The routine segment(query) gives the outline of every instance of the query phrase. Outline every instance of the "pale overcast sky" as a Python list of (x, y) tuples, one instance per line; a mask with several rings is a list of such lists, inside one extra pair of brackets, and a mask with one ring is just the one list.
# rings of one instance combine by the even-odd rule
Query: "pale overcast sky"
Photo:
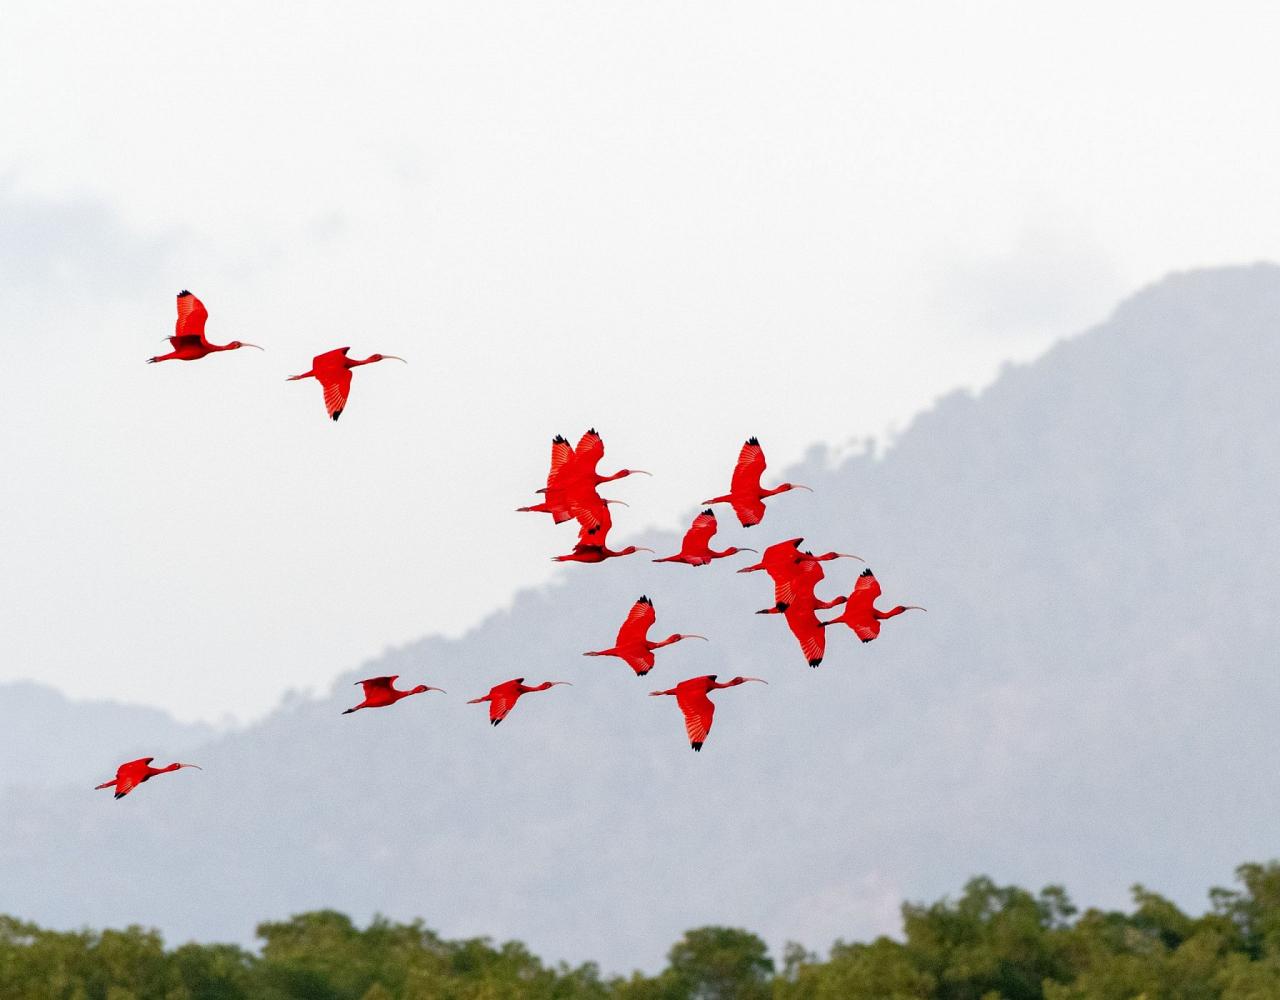
[[(557, 571), (547, 557), (572, 546), (573, 530), (513, 512), (544, 479), (550, 435), (600, 428), (608, 447), (605, 470), (632, 465), (657, 474), (616, 484), (618, 528), (678, 524), (702, 498), (722, 491), (742, 438), (759, 434), (777, 472), (816, 441), (838, 445), (901, 425), (943, 391), (987, 382), (1003, 360), (1032, 358), (1054, 339), (1101, 320), (1120, 295), (1173, 269), (1280, 257), (1278, 10), (1271, 4), (1186, 5), (835, 3), (78, 3), (8, 0), (0, 40), (0, 338), (5, 372), (0, 491), (0, 679), (40, 679), (73, 694), (151, 703), (188, 718), (254, 717), (290, 688), (316, 689), (380, 648), (438, 630), (455, 634)], [(210, 310), (209, 337), (265, 345), (192, 364), (143, 365), (172, 330), (177, 289), (192, 288)], [(357, 371), (347, 414), (327, 422), (315, 383), (285, 383), (323, 350), (345, 345), (409, 358)], [(622, 563), (577, 571), (627, 572)]]

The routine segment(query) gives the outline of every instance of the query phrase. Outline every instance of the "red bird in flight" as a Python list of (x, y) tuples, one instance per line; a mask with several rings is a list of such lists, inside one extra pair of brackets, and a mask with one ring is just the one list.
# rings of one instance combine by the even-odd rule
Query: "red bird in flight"
[(96, 786), (94, 790), (99, 790), (114, 787), (116, 800), (122, 798), (139, 785), (147, 781), (154, 776), (184, 768), (202, 769), (197, 765), (185, 763), (173, 763), (163, 768), (154, 768), (150, 766), (155, 757), (147, 757), (121, 764), (117, 770), (115, 779)]
[(605, 650), (585, 652), (584, 656), (613, 656), (624, 660), (638, 676), (643, 676), (653, 668), (655, 661), (653, 650), (690, 638), (707, 639), (702, 635), (676, 633), (659, 642), (649, 641), (647, 633), (656, 621), (656, 612), (650, 599), (643, 595), (633, 606), (617, 635), (614, 647)]
[(404, 698), (433, 690), (445, 693), (443, 689), (421, 684), (409, 690), (399, 690), (394, 687), (394, 682), (400, 675), (391, 675), (372, 678), (356, 682), (357, 685), (363, 686), (364, 699), (360, 704), (345, 710), (342, 714), (349, 714), (365, 708), (389, 707)]
[(651, 475), (644, 470), (624, 469), (608, 477), (598, 474), (597, 467), (604, 453), (603, 441), (594, 428), (583, 434), (576, 449), (562, 436), (553, 437), (550, 466), (546, 487), (539, 491), (544, 495), (544, 501), (537, 505), (516, 509), (521, 512), (549, 512), (557, 524), (575, 517), (590, 534), (597, 534), (601, 520), (598, 511), (600, 506), (622, 501), (601, 500), (597, 491), (598, 485), (634, 474)]
[(552, 558), (558, 562), (573, 561), (587, 563), (599, 563), (611, 558), (626, 556), (639, 551), (653, 552), (652, 549), (630, 545), (620, 550), (613, 550), (608, 547), (607, 536), (613, 524), (607, 506), (602, 500), (592, 507), (592, 515), (597, 524), (596, 529), (589, 528), (584, 524), (580, 527), (577, 544), (571, 553)]
[(710, 540), (717, 532), (717, 521), (713, 511), (708, 508), (696, 516), (682, 540), (680, 552), (671, 556), (652, 560), (656, 562), (674, 562), (697, 566), (709, 565), (713, 560), (744, 552), (756, 553), (755, 549), (731, 546), (720, 552), (709, 547)]
[(362, 361), (346, 357), (350, 347), (342, 347), (314, 357), (311, 371), (287, 378), (291, 381), (314, 377), (323, 387), (326, 410), (333, 421), (337, 421), (345, 409), (352, 381), (351, 369), (390, 358), (404, 362), (403, 358), (391, 355), (374, 354)]
[(736, 686), (749, 681), (768, 683), (759, 678), (738, 676), (725, 683), (717, 683), (715, 674), (686, 679), (671, 689), (651, 692), (651, 696), (674, 695), (685, 718), (686, 729), (692, 749), (699, 753), (711, 727), (715, 710), (715, 706), (708, 696), (712, 690)]
[(263, 351), (258, 345), (240, 341), (234, 341), (225, 345), (216, 345), (207, 341), (204, 331), (208, 313), (203, 304), (189, 290), (181, 290), (177, 296), (177, 318), (174, 337), (167, 338), (173, 348), (170, 353), (146, 359), (148, 364), (169, 360), (198, 360), (211, 353), (234, 350), (244, 347), (253, 347)]
[(872, 641), (879, 635), (882, 621), (899, 615), (906, 610), (928, 610), (922, 607), (898, 605), (887, 611), (880, 611), (874, 607), (875, 600), (881, 596), (881, 587), (871, 570), (867, 568), (859, 577), (852, 592), (845, 601), (845, 608), (838, 618), (821, 623), (824, 627), (840, 623), (846, 624), (865, 643)]
[(804, 541), (801, 537), (786, 540), (767, 547), (759, 563), (739, 569), (739, 574), (765, 570), (775, 584), (775, 610), (784, 613), (794, 598), (794, 591), (797, 580), (813, 581), (808, 588), (811, 597), (813, 588), (823, 577), (820, 571), (816, 577), (801, 576), (804, 564), (828, 561), (838, 558), (851, 558), (862, 561), (861, 557), (849, 553), (829, 552), (819, 555), (800, 550), (799, 545)]
[(765, 456), (757, 438), (753, 436), (746, 441), (740, 452), (737, 463), (732, 475), (730, 493), (705, 501), (705, 504), (727, 503), (731, 504), (742, 526), (749, 527), (760, 523), (765, 513), (764, 499), (794, 489), (802, 489), (812, 492), (811, 488), (800, 484), (784, 483), (775, 488), (766, 490), (761, 487), (761, 477), (766, 468)]
[(526, 686), (523, 682), (525, 678), (516, 678), (493, 687), (487, 695), (468, 701), (468, 705), (489, 702), (489, 713), (491, 725), (496, 726), (507, 716), (521, 696), (528, 693), (546, 690), (558, 684), (573, 686), (568, 681), (548, 681), (536, 686)]

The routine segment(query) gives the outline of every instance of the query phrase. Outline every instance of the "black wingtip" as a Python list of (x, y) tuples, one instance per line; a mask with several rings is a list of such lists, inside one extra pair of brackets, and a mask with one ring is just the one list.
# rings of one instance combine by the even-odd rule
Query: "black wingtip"
[(698, 741), (700, 742), (691, 742), (691, 746), (694, 752), (700, 752), (704, 742)]
[(592, 435), (599, 436), (597, 431), (593, 426), (585, 433)]
[(178, 298), (187, 297), (191, 296), (193, 294), (188, 290), (183, 288), (177, 295)]
[(785, 613), (788, 609), (790, 605), (789, 602), (778, 602), (775, 606), (776, 610), (780, 613)]
[(864, 638), (860, 640), (864, 643), (868, 643), (872, 641), (872, 639), (870, 638)]
[(709, 506), (701, 512), (701, 516), (709, 516), (714, 519), (715, 515), (714, 511)]
[(344, 711), (340, 714), (350, 714), (356, 711), (356, 709), (354, 708), (350, 708)]
[(118, 792), (114, 794), (114, 798), (118, 800), (128, 793), (122, 792)]
[(341, 410), (337, 410), (331, 415), (331, 419), (335, 422), (339, 419), (343, 411)]
[(865, 577), (872, 576), (873, 574), (871, 569), (867, 568), (861, 572), (860, 577)]
[(822, 662), (822, 658), (818, 658), (816, 659), (811, 659), (808, 661), (810, 668), (817, 668)]
[(642, 595), (638, 600), (638, 603), (643, 603), (652, 605), (652, 601), (646, 595)]
[(752, 436), (747, 439), (746, 444), (749, 445), (758, 447), (760, 443), (756, 436)]
[(553, 444), (569, 444), (568, 440), (563, 436), (558, 434), (553, 437)]

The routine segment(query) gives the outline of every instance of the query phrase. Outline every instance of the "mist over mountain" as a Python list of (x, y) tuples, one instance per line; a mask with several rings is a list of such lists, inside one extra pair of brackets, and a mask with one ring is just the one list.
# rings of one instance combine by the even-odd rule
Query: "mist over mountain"
[[(327, 905), (360, 915), (420, 916), (447, 935), (519, 937), (546, 956), (600, 960), (608, 970), (653, 966), (683, 928), (714, 922), (752, 927), (776, 945), (791, 937), (813, 947), (896, 928), (899, 898), (935, 898), (977, 871), (1020, 884), (1067, 883), (1085, 904), (1124, 906), (1118, 887), (1134, 877), (1197, 909), (1205, 886), (1242, 859), (1276, 856), (1280, 623), (1268, 595), (1279, 558), (1280, 267), (1260, 265), (1177, 274), (1125, 301), (1105, 323), (1002, 375), (980, 395), (957, 391), (923, 414), (884, 451), (836, 459), (819, 448), (799, 468), (766, 473), (815, 488), (774, 498), (762, 526), (743, 531), (723, 506), (716, 544), (764, 545), (799, 533), (815, 549), (860, 553), (884, 585), (883, 606), (914, 602), (930, 610), (893, 619), (869, 646), (836, 629), (821, 669), (809, 670), (781, 619), (751, 614), (773, 599), (766, 577), (733, 573), (748, 555), (697, 569), (628, 557), (599, 566), (568, 566), (557, 585), (527, 592), (458, 641), (431, 638), (386, 652), (338, 680), (329, 698), (290, 700), (261, 722), (181, 751), (206, 769), (166, 775), (120, 803), (81, 788), (10, 789), (0, 794), (0, 909), (51, 925), (153, 923), (175, 938), (248, 940), (253, 920)], [(655, 671), (638, 679), (620, 662), (579, 655), (609, 645), (631, 602), (644, 593), (656, 603), (659, 635), (688, 630), (711, 638), (659, 650)], [(701, 755), (691, 754), (674, 701), (645, 695), (699, 673), (760, 675), (771, 682), (718, 692), (715, 726)], [(337, 714), (360, 699), (354, 680), (385, 672), (447, 688), (383, 711)], [(574, 682), (524, 699), (497, 730), (468, 699), (513, 676)], [(549, 555), (569, 550), (573, 531), (496, 505), (490, 517), (522, 516)], [(187, 732), (152, 724), (139, 734), (165, 763)], [(830, 562), (820, 596), (849, 592), (862, 564)], [(643, 517), (642, 483), (605, 491), (633, 502), (616, 517), (623, 528)], [(449, 566), (424, 568), (417, 603), (449, 585)], [(667, 555), (679, 546), (677, 534), (635, 538)], [(25, 752), (45, 757), (47, 735), (27, 734)], [(853, 351), (846, 362), (854, 392), (860, 375)]]

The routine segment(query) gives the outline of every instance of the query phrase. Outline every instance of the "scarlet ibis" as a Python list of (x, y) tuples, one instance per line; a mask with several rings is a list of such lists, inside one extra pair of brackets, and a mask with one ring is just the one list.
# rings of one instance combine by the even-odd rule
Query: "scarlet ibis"
[(712, 690), (736, 686), (749, 681), (768, 683), (759, 678), (738, 676), (725, 683), (716, 683), (716, 674), (686, 679), (671, 689), (651, 692), (651, 696), (674, 695), (685, 718), (686, 729), (692, 749), (699, 753), (711, 727), (715, 710), (715, 706), (708, 696)]
[(574, 561), (588, 563), (599, 563), (607, 559), (629, 555), (639, 551), (653, 552), (652, 549), (631, 545), (616, 551), (608, 548), (607, 536), (612, 524), (607, 505), (602, 502), (592, 507), (592, 518), (597, 526), (590, 528), (584, 522), (580, 528), (577, 543), (572, 553), (552, 558), (557, 562)]
[(708, 545), (717, 530), (717, 521), (713, 511), (709, 507), (696, 516), (683, 538), (680, 552), (672, 556), (652, 560), (656, 562), (675, 562), (698, 566), (708, 565), (715, 559), (726, 557), (742, 552), (757, 552), (753, 549), (731, 546), (721, 551), (712, 550)]
[(147, 757), (121, 764), (117, 770), (115, 779), (96, 786), (95, 790), (116, 787), (115, 798), (119, 800), (139, 785), (147, 781), (154, 776), (184, 768), (202, 769), (197, 765), (186, 763), (174, 763), (162, 768), (150, 767), (154, 757)]
[(643, 676), (653, 668), (655, 661), (653, 650), (690, 638), (706, 640), (706, 636), (676, 633), (659, 642), (649, 641), (647, 633), (656, 620), (656, 612), (650, 599), (645, 595), (636, 601), (618, 632), (614, 647), (604, 650), (584, 652), (584, 656), (613, 656), (624, 660), (638, 676)]
[(556, 685), (573, 685), (564, 681), (547, 681), (535, 686), (526, 686), (523, 682), (525, 678), (519, 677), (492, 687), (487, 695), (468, 701), (468, 704), (476, 704), (488, 701), (490, 705), (489, 712), (491, 725), (496, 726), (507, 716), (521, 696), (528, 693), (546, 690)]
[[(767, 547), (759, 563), (739, 569), (738, 573), (744, 573), (765, 570), (775, 584), (775, 606), (777, 611), (784, 612), (794, 598), (794, 587), (804, 565), (840, 558), (851, 558), (862, 561), (861, 557), (849, 553), (829, 552), (819, 555), (798, 549), (804, 538), (800, 537), (786, 540)], [(823, 578), (820, 570), (808, 588), (811, 595), (813, 586)], [(806, 585), (809, 577), (805, 577)]]
[(434, 690), (445, 694), (444, 689), (421, 684), (409, 690), (399, 690), (394, 687), (394, 682), (400, 675), (391, 675), (372, 678), (356, 682), (357, 685), (363, 686), (364, 700), (359, 704), (346, 710), (342, 714), (349, 714), (365, 708), (388, 707), (409, 696)]
[(859, 577), (852, 592), (846, 600), (843, 612), (838, 618), (821, 623), (824, 627), (840, 623), (846, 624), (865, 643), (872, 641), (879, 635), (882, 621), (899, 615), (907, 610), (928, 610), (922, 607), (898, 605), (888, 611), (880, 611), (874, 607), (874, 602), (881, 594), (880, 584), (870, 569), (866, 569)]
[(177, 294), (177, 318), (174, 336), (168, 339), (173, 349), (170, 353), (146, 359), (149, 364), (173, 359), (187, 361), (200, 359), (211, 353), (238, 349), (244, 347), (253, 347), (263, 351), (258, 345), (240, 341), (234, 341), (225, 345), (216, 345), (207, 341), (203, 330), (209, 314), (200, 300), (189, 291), (184, 289)]
[(598, 473), (597, 466), (604, 453), (603, 441), (594, 428), (582, 436), (575, 450), (563, 436), (553, 438), (550, 464), (546, 487), (538, 492), (544, 494), (544, 502), (534, 506), (518, 508), (520, 512), (540, 512), (551, 513), (556, 524), (575, 517), (592, 535), (599, 531), (598, 507), (603, 503), (611, 503), (617, 501), (602, 501), (596, 491), (598, 485), (634, 474), (651, 474), (643, 470), (624, 469), (610, 476), (603, 476)]
[(766, 490), (761, 487), (761, 477), (766, 468), (765, 456), (757, 438), (753, 436), (747, 440), (741, 450), (731, 478), (730, 493), (705, 501), (705, 504), (727, 503), (731, 504), (742, 526), (749, 527), (760, 523), (765, 513), (764, 499), (794, 489), (802, 489), (812, 492), (811, 488), (800, 484), (784, 483), (772, 489)]
[(314, 357), (311, 371), (287, 378), (292, 381), (313, 377), (322, 384), (326, 409), (332, 420), (337, 421), (346, 407), (352, 379), (351, 369), (390, 358), (406, 363), (404, 359), (394, 355), (374, 354), (362, 361), (346, 357), (350, 347), (342, 347)]

